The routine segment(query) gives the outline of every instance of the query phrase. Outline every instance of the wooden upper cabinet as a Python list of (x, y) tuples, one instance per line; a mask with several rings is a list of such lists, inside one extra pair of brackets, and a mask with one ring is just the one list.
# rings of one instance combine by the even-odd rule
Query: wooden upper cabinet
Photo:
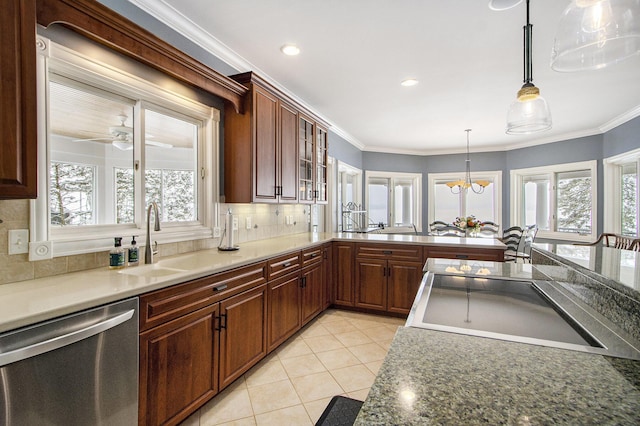
[[(243, 114), (239, 113), (230, 105), (225, 106), (224, 131), (224, 188), (225, 202), (234, 203), (260, 202), (273, 203), (307, 203), (326, 202), (327, 175), (326, 171), (327, 139), (327, 127), (290, 98), (253, 73), (249, 72), (230, 77), (249, 88), (249, 94), (245, 99)], [(321, 147), (320, 156), (317, 147)]]
[(3, 134), (0, 144), (0, 199), (20, 199), (37, 197), (37, 129), (35, 124), (37, 120), (36, 99), (36, 46), (35, 27), (36, 21), (35, 0), (12, 0), (3, 4), (0, 16), (0, 92), (3, 96), (0, 100), (0, 128)]

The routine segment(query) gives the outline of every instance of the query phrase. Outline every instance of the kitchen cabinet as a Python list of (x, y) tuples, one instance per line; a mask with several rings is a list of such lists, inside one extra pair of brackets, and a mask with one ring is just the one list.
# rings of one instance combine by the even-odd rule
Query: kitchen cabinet
[(354, 306), (354, 263), (355, 247), (354, 243), (335, 242), (333, 246), (333, 261), (335, 265), (333, 272), (334, 280), (333, 284), (334, 294), (334, 298), (333, 303), (337, 306), (344, 306), (349, 307)]
[(268, 341), (269, 351), (273, 350), (321, 312), (324, 308), (323, 297), (324, 275), (323, 246), (313, 247), (298, 253), (280, 256), (269, 261), (270, 277), (275, 278), (268, 283), (269, 290), (268, 301), (269, 308), (268, 315), (269, 322), (268, 333)]
[(220, 356), (219, 379), (220, 389), (223, 389), (239, 377), (267, 354), (267, 287), (265, 283), (253, 289), (224, 300), (220, 304)]
[(298, 146), (297, 142), (298, 110), (281, 96), (278, 91), (252, 72), (231, 76), (237, 81), (248, 86), (250, 91), (245, 100), (245, 114), (236, 113), (232, 105), (225, 105), (224, 151), (225, 181), (224, 185), (225, 201), (233, 203), (244, 203), (251, 202), (274, 203), (282, 202), (295, 203), (298, 199), (297, 182)]
[(333, 302), (334, 297), (333, 294), (333, 284), (334, 280), (333, 271), (333, 247), (332, 243), (328, 243), (323, 245), (323, 262), (324, 266), (323, 287), (323, 309), (327, 309)]
[(139, 425), (177, 424), (189, 415), (259, 360), (266, 354), (266, 296), (267, 262), (254, 264), (194, 280), (142, 295), (140, 299)]
[(21, 199), (37, 197), (37, 152), (36, 65), (36, 0), (12, 0), (3, 4), (0, 16), (0, 91), (3, 95), (0, 101), (0, 129), (2, 129), (2, 139), (0, 143), (0, 199)]
[(299, 199), (300, 203), (312, 204), (314, 203), (323, 204), (327, 203), (327, 129), (312, 119), (300, 113), (299, 124)]
[(302, 251), (303, 264), (304, 266), (301, 272), (300, 278), (301, 282), (301, 319), (302, 325), (306, 324), (323, 310), (323, 251), (321, 246), (314, 248)]
[(177, 318), (140, 334), (139, 425), (154, 425), (177, 424), (218, 392), (217, 370), (218, 352), (218, 340), (215, 325), (219, 316), (219, 305), (215, 304)]
[(361, 308), (408, 315), (420, 283), (422, 274), (422, 247), (409, 245), (358, 244), (356, 249), (355, 270), (355, 306)]

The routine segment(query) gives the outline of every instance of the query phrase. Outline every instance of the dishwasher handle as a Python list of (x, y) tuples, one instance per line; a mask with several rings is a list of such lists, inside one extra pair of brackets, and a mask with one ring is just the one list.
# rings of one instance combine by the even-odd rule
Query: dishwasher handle
[(0, 354), (0, 367), (35, 356), (78, 342), (115, 327), (125, 322), (133, 317), (135, 310), (131, 309), (84, 328), (23, 347)]

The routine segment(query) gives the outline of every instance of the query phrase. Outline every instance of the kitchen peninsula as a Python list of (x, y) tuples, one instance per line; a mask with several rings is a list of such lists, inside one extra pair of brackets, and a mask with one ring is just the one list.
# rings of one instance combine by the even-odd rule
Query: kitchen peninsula
[[(640, 361), (610, 357), (562, 349), (411, 327), (400, 327), (356, 421), (355, 425), (424, 424), (637, 424), (640, 420)], [(548, 273), (554, 268), (556, 277), (562, 275), (563, 266), (500, 264), (438, 260), (427, 262), (427, 270), (484, 277), (488, 275), (520, 279), (549, 280)]]

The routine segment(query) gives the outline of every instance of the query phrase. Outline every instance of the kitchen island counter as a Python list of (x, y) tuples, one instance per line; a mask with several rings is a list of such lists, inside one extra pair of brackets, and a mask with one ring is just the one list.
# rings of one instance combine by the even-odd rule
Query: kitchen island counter
[(356, 421), (355, 425), (504, 424), (525, 425), (548, 424), (640, 424), (640, 362), (559, 349), (423, 329), (400, 327)]

